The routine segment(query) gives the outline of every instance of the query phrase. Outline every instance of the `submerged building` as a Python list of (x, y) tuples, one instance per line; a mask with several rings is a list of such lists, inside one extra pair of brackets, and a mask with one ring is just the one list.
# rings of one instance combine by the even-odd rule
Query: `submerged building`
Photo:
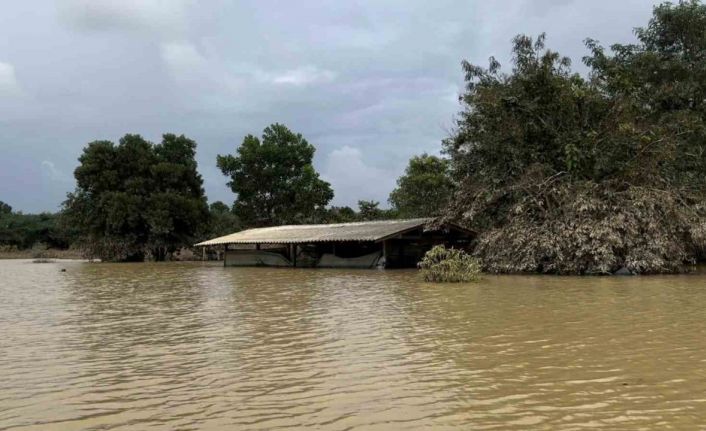
[(353, 268), (404, 268), (415, 267), (426, 251), (438, 244), (466, 249), (473, 236), (473, 232), (451, 223), (430, 224), (434, 219), (419, 218), (415, 219), (308, 225), (294, 225), (249, 229), (196, 244), (203, 247), (214, 246), (224, 246), (224, 266), (326, 267)]

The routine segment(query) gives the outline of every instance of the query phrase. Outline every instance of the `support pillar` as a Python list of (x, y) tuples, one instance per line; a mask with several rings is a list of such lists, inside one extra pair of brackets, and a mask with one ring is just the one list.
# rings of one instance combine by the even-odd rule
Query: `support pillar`
[(296, 263), (297, 245), (295, 244), (290, 244), (289, 247), (290, 260), (291, 260), (293, 268), (294, 267), (296, 267)]
[(383, 248), (383, 255), (384, 267), (387, 267), (388, 265), (388, 240), (383, 240), (382, 244)]

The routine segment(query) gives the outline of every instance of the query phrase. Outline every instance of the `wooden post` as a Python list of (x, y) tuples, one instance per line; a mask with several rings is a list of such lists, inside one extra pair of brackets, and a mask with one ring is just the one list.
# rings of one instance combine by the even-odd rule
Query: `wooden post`
[(204, 245), (202, 248), (202, 261), (205, 261), (206, 259), (206, 248)]
[(292, 263), (293, 267), (296, 267), (296, 259), (297, 245), (295, 244), (290, 244), (289, 249), (290, 247), (290, 259)]
[(257, 243), (256, 246), (256, 250), (260, 250), (261, 248), (261, 247), (260, 243)]
[(384, 267), (387, 267), (388, 265), (387, 256), (388, 258), (388, 240), (383, 240), (383, 255)]

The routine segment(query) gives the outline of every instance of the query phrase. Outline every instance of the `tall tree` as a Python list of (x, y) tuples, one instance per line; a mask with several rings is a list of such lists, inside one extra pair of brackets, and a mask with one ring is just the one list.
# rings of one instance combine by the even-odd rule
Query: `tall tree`
[(186, 137), (165, 134), (161, 143), (154, 145), (138, 135), (127, 135), (121, 138), (118, 145), (108, 141), (96, 141), (89, 144), (79, 159), (80, 164), (74, 173), (78, 186), (64, 204), (65, 218), (74, 226), (78, 226), (81, 244), (90, 252), (106, 260), (142, 260), (149, 253), (157, 260), (163, 260), (167, 253), (191, 244), (197, 232), (207, 220), (208, 212), (201, 177), (198, 173), (195, 158), (196, 143)]
[(411, 158), (404, 174), (397, 181), (397, 186), (390, 194), (389, 201), (393, 208), (398, 212), (400, 217), (429, 217), (441, 215), (445, 209), (455, 188), (450, 176), (448, 160), (425, 154)]
[(306, 223), (325, 217), (325, 207), (334, 196), (330, 184), (320, 179), (312, 164), (315, 148), (304, 139), (301, 134), (294, 133), (282, 124), (273, 124), (263, 130), (262, 140), (252, 135), (247, 135), (238, 149), (236, 155), (218, 155), (217, 165), (226, 176), (230, 177), (228, 184), (237, 196), (233, 210), (246, 227)]
[(487, 68), (463, 63), (467, 84), (455, 133), (443, 144), (451, 158), (454, 177), (459, 185), (449, 216), (458, 218), (479, 232), (475, 253), (483, 259), (486, 269), (494, 271), (538, 271), (560, 273), (610, 273), (622, 267), (637, 273), (678, 271), (686, 264), (706, 255), (706, 89), (706, 7), (696, 1), (683, 1), (676, 5), (666, 3), (655, 8), (648, 26), (636, 30), (639, 43), (628, 45), (614, 44), (609, 54), (596, 41), (586, 41), (591, 53), (584, 60), (590, 68), (589, 80), (571, 72), (569, 60), (545, 48), (543, 35), (535, 40), (526, 36), (515, 37), (513, 51), (513, 70), (504, 74), (494, 59)]
[(664, 3), (654, 8), (653, 15), (647, 26), (634, 30), (639, 42), (634, 44), (613, 44), (610, 55), (596, 40), (588, 39), (587, 44), (592, 54), (583, 58), (591, 68), (592, 83), (612, 100), (620, 110), (623, 129), (635, 138), (618, 146), (629, 157), (626, 163), (616, 167), (621, 175), (629, 176), (632, 182), (649, 183), (661, 186), (665, 184), (698, 192), (706, 188), (706, 7), (699, 1), (689, 0), (676, 4)]

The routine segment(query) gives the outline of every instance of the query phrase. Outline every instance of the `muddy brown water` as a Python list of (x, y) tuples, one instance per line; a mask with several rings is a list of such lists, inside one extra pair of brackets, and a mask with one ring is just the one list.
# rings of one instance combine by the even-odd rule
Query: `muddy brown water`
[(32, 263), (28, 261), (0, 261), (0, 430), (120, 430), (321, 429), (325, 430), (494, 429), (696, 429), (706, 425), (706, 275), (610, 278), (523, 276), (486, 276), (480, 284), (436, 285), (421, 283), (415, 271), (224, 268), (216, 264), (186, 263), (146, 264)]

